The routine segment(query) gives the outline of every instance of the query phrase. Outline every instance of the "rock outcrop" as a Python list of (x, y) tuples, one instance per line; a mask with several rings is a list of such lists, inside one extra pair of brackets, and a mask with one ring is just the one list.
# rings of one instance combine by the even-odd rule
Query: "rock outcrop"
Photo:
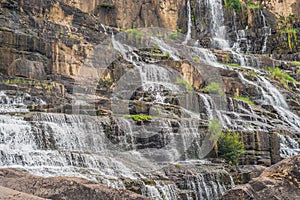
[(271, 167), (266, 169), (259, 177), (254, 179), (250, 182), (248, 184), (236, 186), (234, 189), (230, 190), (223, 195), (222, 200), (237, 200), (235, 199), (244, 200), (249, 199), (256, 200), (279, 199), (299, 199), (300, 195), (300, 156), (296, 156), (294, 157), (288, 158), (278, 163)]
[(115, 0), (111, 1), (99, 0), (90, 1), (78, 0), (72, 1), (68, 0), (64, 0), (68, 5), (73, 6), (78, 8), (84, 12), (92, 13), (99, 17), (99, 21), (104, 24), (124, 29), (146, 27), (162, 27), (167, 28), (172, 30), (176, 30), (180, 27), (181, 28), (186, 28), (186, 19), (182, 17), (185, 16), (186, 10), (186, 6), (185, 1), (179, 1), (175, 0), (163, 1), (157, 0), (151, 1), (147, 0), (137, 1), (130, 0), (130, 1)]
[[(299, 188), (298, 157), (280, 163), (262, 173), (261, 177), (254, 180), (264, 169), (286, 157), (299, 153), (300, 103), (300, 69), (299, 62), (291, 62), (299, 59), (300, 29), (299, 20), (288, 13), (296, 13), (300, 6), (297, 1), (259, 1), (243, 1), (240, 13), (224, 6), (223, 1), (129, 0), (41, 0), (2, 0), (0, 6), (0, 166), (19, 167), (33, 174), (46, 174), (78, 176), (97, 181), (108, 186), (127, 189), (112, 189), (100, 184), (77, 178), (63, 177), (43, 178), (8, 169), (0, 170), (0, 189), (7, 198), (15, 195), (19, 198), (88, 199), (145, 199), (149, 198), (166, 199), (216, 199), (233, 186), (232, 179), (224, 166), (231, 170), (237, 183), (250, 183), (228, 192), (228, 198), (250, 194), (250, 198), (260, 198), (263, 193), (280, 197), (288, 192), (277, 193), (283, 185), (290, 189)], [(238, 161), (240, 165), (249, 165), (232, 169), (222, 159), (217, 165), (203, 160), (213, 147), (214, 139), (208, 129), (210, 120), (218, 118), (224, 132), (236, 132), (246, 148)], [(277, 25), (280, 20), (286, 24), (284, 28)], [(191, 41), (184, 33), (191, 31)], [(297, 189), (293, 196), (300, 195)], [(225, 46), (217, 46), (218, 41)], [(175, 164), (179, 160), (187, 160)]]
[(44, 200), (46, 199), (42, 198), (25, 193), (20, 192), (15, 190), (9, 189), (11, 188), (2, 187), (0, 186), (1, 197), (0, 198), (2, 200), (29, 200), (27, 199), (36, 200)]
[(263, 2), (262, 0), (262, 5), (266, 7), (268, 10), (269, 11), (273, 13), (278, 17), (282, 16), (286, 16), (285, 17), (291, 14), (293, 14), (297, 16), (298, 18), (300, 15), (300, 2), (297, 0), (283, 0), (279, 1), (275, 0), (264, 0)]
[(120, 189), (113, 189), (103, 185), (93, 182), (78, 178), (62, 177), (44, 178), (23, 173), (22, 172), (10, 169), (1, 169), (0, 172), (0, 190), (4, 193), (1, 192), (0, 199), (10, 199), (14, 200), (25, 199), (32, 199), (37, 200), (45, 198), (46, 199), (65, 199), (74, 200), (87, 199), (91, 200), (95, 199), (124, 199), (149, 200), (149, 198), (136, 194), (132, 192)]

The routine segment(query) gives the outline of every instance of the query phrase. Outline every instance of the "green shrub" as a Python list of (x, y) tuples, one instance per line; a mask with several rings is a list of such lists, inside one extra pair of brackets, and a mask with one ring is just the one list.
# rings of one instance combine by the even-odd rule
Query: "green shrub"
[(222, 126), (220, 122), (217, 118), (213, 118), (212, 120), (209, 120), (208, 125), (208, 131), (211, 135), (211, 140), (217, 140), (220, 135), (221, 135), (222, 131)]
[(248, 6), (247, 4), (247, 9), (260, 9), (260, 5), (249, 4)]
[(256, 71), (252, 71), (252, 70), (248, 72), (248, 75), (252, 77), (254, 77), (258, 75), (259, 73)]
[(170, 52), (165, 52), (165, 57), (166, 55), (167, 59), (170, 59), (171, 55), (170, 56)]
[(135, 114), (137, 115), (124, 115), (125, 118), (130, 118), (134, 120), (135, 121), (139, 122), (152, 120), (154, 117), (152, 116), (140, 114)]
[(240, 141), (240, 137), (238, 133), (232, 132), (230, 133), (222, 133), (218, 141), (218, 156), (227, 160), (231, 164), (238, 164), (238, 160), (241, 155), (245, 152), (244, 144)]
[(75, 39), (77, 37), (75, 35), (71, 34), (69, 34), (69, 38), (71, 39)]
[(232, 10), (232, 9), (236, 11), (237, 12), (241, 12), (241, 8), (242, 8), (240, 0), (224, 0), (225, 7), (228, 9)]
[(99, 4), (98, 7), (101, 8), (110, 8), (110, 9), (115, 7), (116, 6), (112, 3), (108, 2), (103, 2)]
[(176, 32), (173, 32), (169, 34), (169, 39), (174, 40), (175, 40), (179, 37), (178, 36)]
[(254, 103), (250, 98), (241, 96), (235, 96), (234, 98), (238, 100), (240, 100), (246, 102), (252, 106), (256, 105)]
[(293, 61), (291, 64), (295, 66), (300, 66), (300, 62), (298, 61)]
[(200, 61), (199, 57), (195, 56), (193, 58), (194, 63), (195, 62), (200, 62)]
[(223, 62), (228, 63), (230, 60), (230, 56), (227, 54), (223, 55), (222, 56), (222, 60)]
[(209, 140), (213, 142), (214, 144), (214, 151), (217, 156), (218, 154), (218, 145), (217, 141), (220, 136), (222, 133), (222, 128), (223, 128), (220, 122), (217, 118), (213, 118), (212, 120), (209, 120), (208, 125), (208, 132), (210, 135)]
[(300, 75), (300, 68), (299, 71), (298, 69), (296, 73), (299, 75)]
[(269, 72), (271, 72), (273, 71), (273, 67), (269, 66), (267, 66), (262, 69)]
[(136, 29), (128, 29), (124, 32), (129, 33), (127, 34), (133, 37), (138, 39), (142, 38), (143, 35), (142, 32)]
[(183, 84), (185, 87), (187, 91), (192, 92), (193, 91), (193, 87), (189, 84), (190, 83), (185, 80), (186, 79), (177, 78), (176, 81), (176, 83), (181, 84)]
[(242, 68), (239, 64), (233, 63), (227, 63), (226, 65), (238, 68)]
[(281, 70), (280, 68), (276, 67), (273, 71), (271, 75), (273, 79), (274, 78), (276, 79), (285, 87), (289, 86), (288, 85), (288, 82), (296, 82), (296, 80), (288, 74)]
[(180, 164), (177, 163), (175, 164), (174, 165), (175, 168), (180, 168)]
[(295, 48), (295, 42), (293, 41), (297, 41), (297, 29), (292, 28), (287, 30), (286, 31), (287, 35), (288, 33), (288, 46), (291, 51), (293, 51)]
[(224, 95), (224, 92), (220, 84), (220, 83), (215, 82), (211, 82), (210, 84), (209, 82), (209, 86), (208, 84), (204, 89), (206, 92), (214, 94)]

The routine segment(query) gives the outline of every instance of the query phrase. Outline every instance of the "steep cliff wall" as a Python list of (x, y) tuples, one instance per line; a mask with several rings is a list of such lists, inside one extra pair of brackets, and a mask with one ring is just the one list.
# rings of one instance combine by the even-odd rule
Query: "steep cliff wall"
[(186, 1), (169, 0), (171, 1), (153, 0), (131, 1), (117, 0), (110, 1), (100, 0), (87, 1), (81, 0), (77, 0), (73, 1), (65, 0), (65, 2), (71, 6), (76, 7), (80, 9), (84, 12), (92, 13), (99, 17), (99, 21), (107, 25), (108, 25), (124, 29), (132, 28), (147, 27), (164, 27), (173, 30), (177, 30), (179, 27), (182, 28), (186, 27), (186, 13)]
[[(245, 146), (245, 152), (238, 160), (240, 164), (256, 164), (268, 166), (286, 157), (300, 153), (298, 141), (300, 125), (299, 62), (291, 62), (300, 59), (299, 48), (299, 25), (293, 21), (284, 31), (278, 27), (278, 14), (289, 16), (288, 12), (297, 12), (290, 9), (279, 10), (281, 3), (268, 4), (264, 0), (260, 6), (249, 6), (244, 2), (241, 12), (226, 8), (222, 0), (200, 1), (151, 0), (129, 1), (37, 0), (2, 0), (0, 6), (0, 117), (5, 143), (0, 145), (0, 165), (8, 167), (19, 166), (33, 173), (63, 175), (67, 174), (83, 176), (112, 186), (126, 188), (143, 195), (165, 199), (174, 199), (174, 195), (184, 198), (217, 198), (232, 186), (229, 174), (221, 168), (226, 161), (216, 159), (220, 164), (204, 163), (188, 159), (203, 159), (214, 145), (208, 129), (211, 120), (218, 118), (224, 132), (237, 132)], [(160, 171), (154, 170), (145, 162), (149, 157), (165, 167)], [(107, 154), (112, 149), (128, 153), (119, 160)], [(132, 163), (142, 164), (143, 172), (147, 171), (145, 176), (133, 167)], [(179, 160), (189, 160), (182, 163), (172, 164)], [(191, 40), (187, 37), (186, 32), (191, 32)], [(290, 29), (296, 33), (289, 37)], [(263, 6), (273, 6), (271, 10)], [(293, 3), (284, 5), (294, 7)], [(150, 28), (157, 26), (163, 29)]]
[(267, 9), (278, 17), (283, 16), (287, 16), (291, 14), (295, 14), (298, 18), (300, 15), (300, 2), (297, 0), (280, 0), (282, 1), (274, 0), (264, 0), (263, 2), (262, 0), (262, 5), (267, 8)]

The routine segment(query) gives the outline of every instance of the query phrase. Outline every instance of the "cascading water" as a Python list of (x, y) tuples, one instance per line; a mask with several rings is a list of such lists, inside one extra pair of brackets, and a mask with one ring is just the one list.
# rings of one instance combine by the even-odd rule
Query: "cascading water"
[[(211, 17), (210, 24), (210, 32), (212, 36), (213, 47), (223, 49), (229, 49), (229, 44), (227, 39), (226, 38), (226, 28), (224, 25), (224, 21), (223, 4), (222, 6), (223, 2), (222, 0), (205, 0), (205, 5), (208, 10), (209, 14), (207, 15)], [(200, 3), (200, 1), (197, 2)]]
[(151, 198), (151, 199), (158, 200), (164, 199), (169, 200), (174, 200), (178, 199), (177, 197), (177, 193), (176, 188), (174, 184), (166, 184), (162, 182), (155, 181), (155, 186), (147, 185), (143, 185), (142, 188), (142, 194)]
[[(116, 186), (123, 186), (116, 178), (121, 176), (135, 178), (134, 174), (120, 162), (106, 156), (103, 150), (109, 144), (104, 134), (102, 123), (108, 123), (105, 121), (99, 121), (93, 117), (57, 114), (45, 114), (38, 114), (26, 120), (22, 117), (12, 117), (4, 115), (0, 115), (2, 123), (0, 125), (1, 140), (0, 149), (1, 154), (0, 167), (12, 167), (24, 169), (36, 175), (49, 176), (56, 176), (60, 175), (69, 176), (75, 176), (112, 184), (108, 179), (116, 179)], [(102, 156), (100, 153), (104, 153)]]
[(251, 48), (251, 41), (247, 39), (246, 31), (248, 30), (248, 26), (244, 29), (246, 30), (239, 30), (237, 29), (236, 20), (236, 13), (234, 10), (234, 16), (233, 21), (234, 25), (234, 29), (236, 37), (236, 41), (234, 43), (232, 47), (233, 50), (237, 52), (241, 52), (242, 49), (241, 48), (242, 43), (246, 43), (246, 49), (245, 53), (249, 52)]
[[(228, 174), (224, 170), (223, 173), (219, 173), (215, 174), (216, 173), (210, 173), (203, 175), (201, 174), (197, 176), (188, 178), (186, 184), (188, 189), (192, 189), (193, 191), (197, 191), (196, 196), (196, 200), (207, 199), (219, 199), (219, 197), (227, 191), (226, 186), (222, 184), (222, 179), (224, 178), (224, 174)], [(231, 184), (233, 184), (232, 186), (234, 185), (232, 180)]]
[(264, 36), (263, 45), (261, 52), (264, 53), (266, 52), (267, 48), (267, 42), (268, 38), (271, 34), (271, 28), (270, 28), (267, 26), (265, 16), (262, 10), (260, 11), (263, 22), (263, 28), (262, 28)]
[[(154, 98), (152, 102), (156, 105), (170, 106), (168, 112), (176, 112), (177, 106), (182, 108), (168, 120), (164, 119), (152, 120), (152, 125), (160, 128), (152, 129), (143, 124), (138, 126), (133, 120), (118, 116), (116, 122), (119, 128), (125, 132), (117, 137), (119, 144), (112, 143), (104, 129), (112, 125), (108, 118), (96, 118), (88, 116), (83, 116), (59, 114), (39, 114), (19, 116), (0, 115), (0, 133), (1, 137), (0, 144), (0, 166), (22, 168), (34, 174), (45, 176), (55, 176), (60, 175), (81, 177), (100, 182), (112, 187), (125, 188), (125, 184), (118, 178), (138, 179), (144, 175), (135, 172), (131, 165), (126, 165), (131, 161), (125, 160), (126, 156), (119, 158), (113, 154), (113, 150), (123, 147), (137, 157), (143, 157), (147, 154), (151, 156), (154, 152), (159, 156), (163, 147), (168, 146), (166, 155), (172, 159), (189, 159), (188, 151), (193, 142), (195, 157), (200, 157), (199, 152), (202, 134), (199, 128), (203, 125), (199, 120), (206, 122), (217, 116), (222, 123), (223, 127), (238, 130), (257, 130), (257, 127), (267, 127), (264, 120), (258, 116), (248, 103), (231, 99), (227, 100), (231, 106), (227, 111), (217, 107), (214, 98), (208, 94), (197, 94), (197, 100), (202, 103), (196, 106), (186, 94), (182, 95), (187, 103), (178, 105), (172, 107), (165, 102), (168, 97), (163, 97), (161, 89), (170, 91), (172, 99), (181, 89), (175, 81), (179, 77), (175, 71), (157, 63), (145, 63), (132, 46), (119, 42), (113, 35), (112, 42), (114, 47), (122, 56), (126, 60), (131, 63), (138, 69), (141, 83), (144, 91), (152, 93)], [(205, 3), (212, 18), (210, 23), (213, 45), (217, 48), (230, 50), (234, 58), (244, 68), (255, 71), (259, 64), (255, 56), (247, 56), (231, 51), (229, 43), (226, 39), (226, 31), (224, 25), (222, 0), (206, 0)], [(241, 79), (255, 86), (264, 95), (260, 103), (272, 105), (285, 123), (291, 126), (297, 131), (300, 127), (300, 120), (298, 116), (289, 111), (288, 106), (283, 96), (267, 79), (260, 75), (256, 76), (258, 85), (252, 81), (242, 77)], [(187, 188), (195, 192), (197, 199), (218, 199), (226, 190), (223, 179), (221, 174), (200, 173), (186, 181)], [(143, 182), (142, 194), (155, 199), (177, 199), (176, 185), (156, 180), (154, 184), (148, 185)], [(28, 94), (21, 97), (9, 97), (4, 93), (0, 91), (0, 113), (28, 113), (27, 105)], [(192, 53), (211, 66), (226, 69), (234, 69), (217, 62), (217, 58), (210, 50), (191, 46)], [(299, 144), (287, 136), (281, 136), (281, 155), (285, 157), (299, 153)], [(151, 37), (163, 53), (169, 53), (172, 60), (180, 61), (180, 51), (157, 37)], [(156, 145), (152, 137), (146, 138), (138, 137), (138, 133), (149, 132), (154, 136), (159, 135), (159, 148), (147, 148), (142, 145)], [(188, 29), (184, 44), (190, 39), (192, 26), (190, 0), (187, 4), (188, 16)], [(236, 31), (237, 40), (242, 40), (246, 37), (243, 31)], [(30, 102), (37, 104), (45, 103), (37, 99)], [(174, 138), (180, 138), (180, 143), (169, 141)], [(180, 115), (183, 119), (178, 120), (176, 115)], [(146, 148), (139, 152), (136, 148)], [(186, 198), (192, 198), (191, 194), (187, 194)], [(267, 28), (264, 18), (264, 28)], [(102, 26), (106, 34), (106, 27)], [(267, 34), (264, 39), (267, 41)], [(181, 158), (177, 157), (181, 154)], [(263, 50), (266, 46), (266, 41)]]
[[(284, 97), (277, 88), (261, 75), (265, 74), (259, 70), (259, 62), (257, 57), (253, 56), (240, 54), (241, 49), (240, 44), (246, 42), (247, 48), (246, 53), (250, 50), (251, 46), (247, 38), (245, 30), (237, 30), (236, 21), (236, 14), (234, 11), (234, 28), (236, 36), (236, 41), (233, 46), (233, 49), (229, 48), (229, 43), (226, 39), (226, 32), (224, 28), (224, 20), (222, 6), (222, 2), (217, 0), (210, 0), (202, 1), (198, 0), (197, 3), (200, 8), (204, 3), (206, 10), (204, 11), (209, 13), (211, 17), (210, 24), (210, 32), (214, 47), (229, 51), (233, 57), (233, 60), (245, 69), (253, 71), (258, 74), (256, 77), (256, 82), (247, 79), (239, 72), (240, 77), (242, 81), (255, 87), (262, 94), (262, 98), (259, 102), (261, 105), (268, 104), (273, 107), (284, 125), (277, 125), (282, 128), (290, 130), (292, 133), (299, 134), (300, 126), (300, 117), (290, 111), (287, 103)], [(269, 129), (271, 127), (266, 120), (259, 116), (252, 110), (250, 105), (238, 103), (238, 112), (233, 110), (219, 111), (221, 114), (219, 118), (223, 120), (223, 126), (233, 129), (240, 130), (252, 130)], [(215, 67), (232, 70), (237, 70), (237, 69), (219, 64), (213, 53), (208, 50), (194, 47), (194, 53), (201, 58), (207, 63)], [(262, 30), (264, 35), (263, 46), (261, 52), (264, 53), (267, 51), (267, 44), (268, 36), (271, 35), (271, 28), (268, 28), (263, 10), (260, 10), (263, 24)], [(252, 120), (250, 121), (246, 120), (250, 114)], [(205, 17), (205, 13), (200, 13), (201, 18)], [(285, 145), (283, 140), (281, 140), (283, 149)], [(249, 108), (251, 112), (248, 112)]]
[(300, 154), (300, 146), (298, 142), (292, 138), (288, 136), (280, 135), (279, 133), (280, 141), (280, 156), (284, 158), (291, 157), (289, 156), (294, 156)]
[(191, 13), (191, 9), (190, 0), (187, 0), (187, 13), (188, 19), (187, 28), (187, 32), (185, 40), (183, 43), (183, 44), (187, 44), (187, 43), (191, 38), (192, 21)]
[(35, 97), (31, 97), (29, 94), (25, 93), (21, 93), (14, 96), (10, 96), (6, 94), (2, 91), (0, 91), (0, 113), (25, 113), (29, 112), (26, 105), (30, 104), (37, 105), (45, 105), (46, 103), (42, 100)]

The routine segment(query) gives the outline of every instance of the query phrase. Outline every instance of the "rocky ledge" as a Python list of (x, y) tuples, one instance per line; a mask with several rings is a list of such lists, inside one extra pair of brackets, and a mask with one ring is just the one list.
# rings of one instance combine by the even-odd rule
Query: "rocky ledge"
[(0, 169), (0, 185), (1, 199), (19, 200), (26, 199), (40, 200), (41, 199), (58, 199), (71, 200), (87, 199), (91, 200), (98, 199), (125, 199), (146, 200), (150, 198), (148, 198), (134, 193), (126, 190), (109, 188), (106, 186), (93, 182), (78, 178), (62, 177), (44, 178), (27, 174), (16, 170), (10, 169)]
[(244, 200), (249, 199), (253, 200), (278, 199), (291, 199), (295, 200), (300, 198), (300, 155), (288, 158), (266, 169), (259, 177), (254, 179), (247, 184), (240, 185), (228, 191), (223, 195), (222, 199), (225, 200), (237, 200), (235, 199)]

